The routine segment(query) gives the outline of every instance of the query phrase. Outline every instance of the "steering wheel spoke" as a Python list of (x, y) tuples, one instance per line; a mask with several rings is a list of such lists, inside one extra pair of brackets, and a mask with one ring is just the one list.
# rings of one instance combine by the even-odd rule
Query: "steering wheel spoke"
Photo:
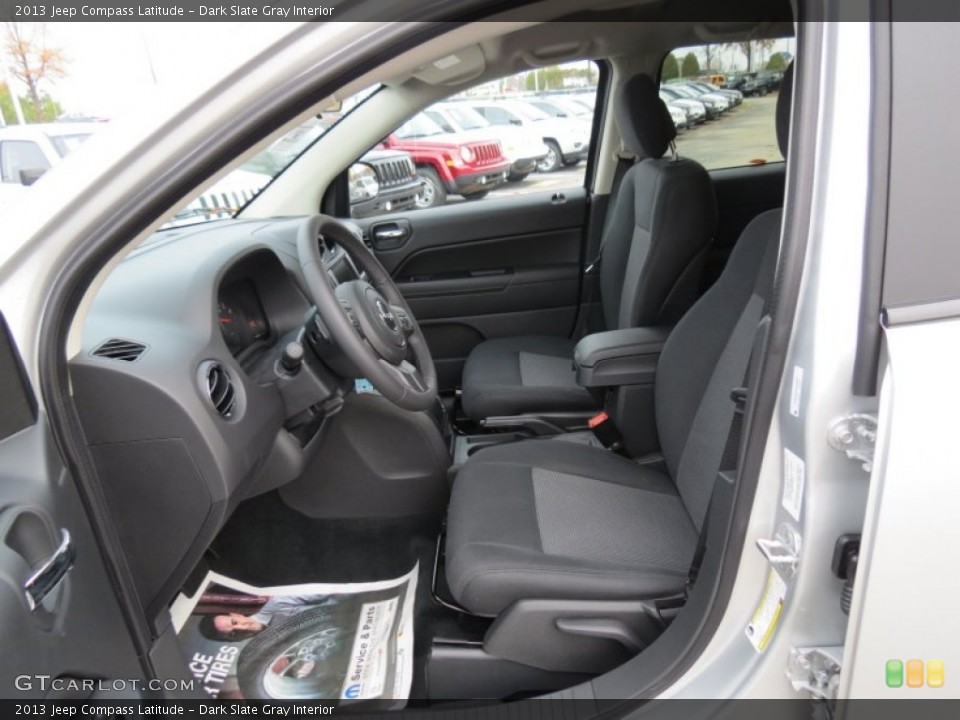
[(389, 372), (400, 380), (405, 387), (417, 392), (426, 392), (428, 388), (418, 368), (411, 362), (404, 360), (398, 364), (390, 363), (381, 359), (381, 364), (387, 368)]

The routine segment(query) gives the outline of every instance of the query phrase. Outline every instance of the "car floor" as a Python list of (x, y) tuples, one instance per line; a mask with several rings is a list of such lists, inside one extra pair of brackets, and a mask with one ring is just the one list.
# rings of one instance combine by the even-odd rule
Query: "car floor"
[(376, 581), (397, 578), (407, 573), (419, 561), (419, 572), (414, 613), (415, 662), (410, 701), (414, 704), (427, 699), (426, 663), (435, 637), (482, 640), (486, 621), (464, 616), (438, 603), (432, 598), (431, 587), (437, 538), (442, 526), (442, 518), (431, 516), (336, 520), (310, 518), (285, 504), (276, 491), (241, 502), (210, 548), (206, 558), (212, 570), (252, 585), (267, 586), (306, 583), (339, 583)]

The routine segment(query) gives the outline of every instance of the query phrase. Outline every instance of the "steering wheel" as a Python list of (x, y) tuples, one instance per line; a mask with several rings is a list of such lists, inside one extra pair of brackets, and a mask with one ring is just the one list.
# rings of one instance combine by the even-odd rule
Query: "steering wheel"
[[(414, 411), (427, 410), (437, 401), (437, 378), (434, 364), (424, 337), (406, 302), (387, 272), (363, 242), (348, 226), (329, 216), (317, 215), (302, 223), (298, 235), (298, 252), (307, 288), (323, 322), (342, 351), (382, 395), (401, 408)], [(318, 240), (321, 235), (337, 243), (366, 275), (368, 279), (358, 279), (334, 285), (324, 265)]]

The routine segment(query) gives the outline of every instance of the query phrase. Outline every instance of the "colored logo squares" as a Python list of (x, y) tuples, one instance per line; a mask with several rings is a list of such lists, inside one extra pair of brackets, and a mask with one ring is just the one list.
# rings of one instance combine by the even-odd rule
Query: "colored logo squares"
[(899, 688), (905, 684), (910, 688), (918, 688), (923, 686), (925, 673), (927, 686), (931, 688), (938, 688), (943, 687), (945, 673), (943, 661), (939, 660), (926, 661), (926, 674), (924, 670), (924, 661), (916, 659), (908, 660), (905, 665), (901, 660), (894, 659), (887, 661), (885, 668), (886, 685), (891, 688)]

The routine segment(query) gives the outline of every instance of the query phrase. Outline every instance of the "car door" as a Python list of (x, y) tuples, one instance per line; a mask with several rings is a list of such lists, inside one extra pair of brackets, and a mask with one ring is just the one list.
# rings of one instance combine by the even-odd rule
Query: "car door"
[[(536, 162), (525, 168), (520, 181), (508, 181), (478, 199), (464, 199), (451, 193), (443, 206), (397, 212), (356, 220), (382, 264), (391, 274), (420, 323), (437, 367), (441, 389), (450, 390), (459, 385), (463, 365), (471, 350), (484, 339), (525, 335), (572, 336), (580, 308), (584, 245), (589, 212), (586, 172), (588, 161), (575, 162), (552, 173), (531, 172)], [(484, 101), (481, 107), (488, 122), (510, 124), (510, 114), (494, 100)], [(542, 158), (545, 150), (534, 132), (527, 157)], [(529, 81), (525, 73), (502, 81), (505, 88)], [(560, 66), (553, 71), (557, 77), (584, 69)], [(480, 138), (483, 130), (471, 130), (465, 137)], [(592, 63), (594, 83), (599, 80), (599, 68)], [(526, 153), (511, 147), (514, 156)]]
[(144, 677), (81, 499), (38, 404), (5, 319), (0, 314), (0, 580), (0, 642), (5, 651), (0, 656), (0, 696), (32, 698), (55, 697), (83, 698), (101, 694), (104, 687), (133, 690), (133, 681)]
[(457, 386), (464, 361), (474, 346), (486, 339), (519, 335), (546, 335), (569, 337), (576, 323), (580, 293), (581, 249), (587, 213), (587, 194), (582, 185), (515, 196), (460, 203), (358, 221), (381, 262), (391, 274), (420, 323), (436, 363), (442, 389)]

